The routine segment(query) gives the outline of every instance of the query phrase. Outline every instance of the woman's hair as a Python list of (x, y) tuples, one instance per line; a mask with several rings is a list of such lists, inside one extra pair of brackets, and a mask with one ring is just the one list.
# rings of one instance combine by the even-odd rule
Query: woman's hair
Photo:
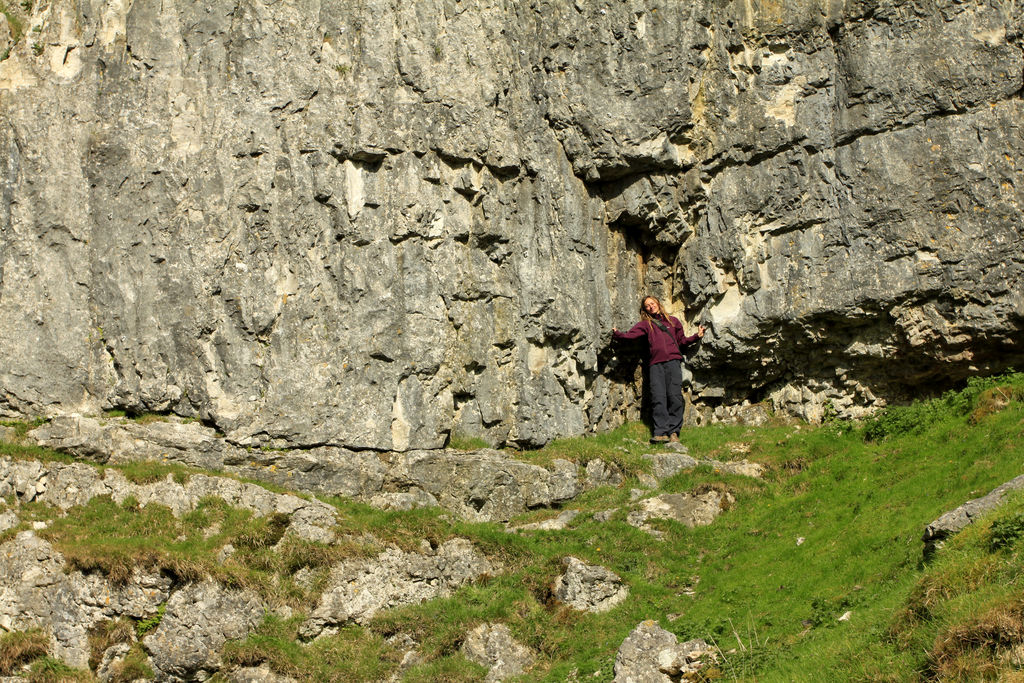
[(641, 299), (640, 308), (641, 320), (653, 321), (655, 319), (646, 310), (644, 305), (648, 299), (652, 299), (657, 303), (659, 311), (669, 324), (669, 325), (674, 327), (671, 317), (659, 299), (652, 295), (646, 295)]

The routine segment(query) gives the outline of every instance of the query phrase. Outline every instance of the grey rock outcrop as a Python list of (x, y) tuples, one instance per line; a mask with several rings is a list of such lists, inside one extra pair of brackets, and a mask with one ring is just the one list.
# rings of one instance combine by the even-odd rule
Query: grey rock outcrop
[(217, 497), (234, 506), (249, 510), (261, 516), (277, 513), (288, 515), (290, 522), (284, 533), (319, 542), (331, 542), (334, 538), (333, 528), (337, 522), (334, 507), (316, 500), (308, 500), (289, 494), (275, 494), (258, 485), (240, 482), (230, 478), (196, 474), (180, 485), (169, 475), (165, 480), (149, 484), (134, 484), (116, 469), (101, 470), (83, 463), (42, 463), (34, 461), (18, 461), (0, 457), (0, 497), (15, 495), (20, 502), (37, 501), (53, 505), (65, 511), (77, 505), (85, 505), (94, 497), (108, 495), (118, 504), (133, 496), (142, 507), (151, 503), (167, 506), (176, 517), (192, 510), (206, 497)]
[(332, 569), (328, 586), (323, 593), (318, 604), (299, 631), (304, 638), (313, 638), (326, 633), (331, 633), (347, 623), (364, 623), (380, 610), (450, 595), (458, 587), (495, 570), (490, 562), (466, 540), (456, 538), (443, 543), (435, 549), (426, 544), (421, 553), (406, 552), (396, 548), (389, 548), (373, 559), (344, 561)]
[(534, 663), (536, 655), (513, 638), (508, 627), (503, 624), (482, 624), (468, 633), (459, 650), (471, 661), (489, 668), (485, 680), (489, 683), (523, 675)]
[(525, 524), (513, 528), (514, 531), (547, 531), (564, 530), (579, 514), (579, 510), (565, 510), (553, 518), (538, 522)]
[(686, 494), (666, 494), (641, 500), (636, 509), (627, 515), (627, 523), (660, 538), (661, 534), (646, 523), (649, 519), (664, 519), (676, 521), (690, 528), (709, 525), (730, 505), (734, 502), (734, 497), (729, 493), (712, 489), (702, 493)]
[(122, 615), (144, 618), (155, 614), (159, 605), (168, 599), (172, 582), (165, 577), (136, 570), (124, 585), (114, 585), (97, 574), (66, 573), (63, 557), (47, 542), (30, 531), (23, 531), (14, 538), (0, 546), (0, 577), (4, 577), (0, 592), (0, 629), (6, 631), (39, 628), (51, 634), (50, 654), (75, 667), (86, 667), (90, 653), (88, 631), (100, 621)]
[(604, 567), (588, 564), (572, 556), (562, 559), (566, 569), (565, 573), (556, 578), (553, 588), (554, 598), (576, 610), (590, 612), (606, 612), (622, 602), (628, 597), (629, 589), (618, 575)]
[(1005, 496), (1012, 491), (1024, 489), (1024, 474), (997, 487), (983, 497), (971, 500), (956, 508), (943, 514), (926, 527), (922, 539), (925, 543), (924, 554), (927, 558), (938, 549), (946, 539), (972, 524), (979, 518), (1000, 506)]
[(857, 415), (889, 400), (1016, 364), (1023, 360), (1022, 81), (1022, 3), (786, 2), (560, 3), (535, 11), (524, 2), (313, 3), (57, 2), (36, 3), (27, 21), (34, 39), (0, 37), (0, 146), (0, 412), (18, 416), (122, 409), (200, 417), (240, 445), (394, 451), (440, 448), (453, 432), (524, 446), (637, 417), (637, 359), (608, 346), (609, 331), (633, 321), (640, 292), (653, 292), (711, 330), (691, 359), (696, 400), (735, 403), (767, 397), (777, 410), (816, 419), (829, 404), (841, 415)]
[[(506, 520), (531, 508), (556, 505), (596, 486), (620, 484), (624, 479), (619, 469), (596, 458), (581, 468), (566, 460), (556, 459), (550, 469), (519, 461), (505, 452), (489, 449), (467, 452), (440, 450), (379, 453), (367, 451), (355, 452), (336, 447), (296, 450), (245, 448), (229, 443), (212, 429), (194, 422), (160, 421), (141, 424), (122, 419), (103, 419), (72, 415), (59, 417), (29, 433), (38, 444), (105, 463), (122, 463), (140, 460), (172, 462), (230, 472), (246, 477), (316, 493), (357, 498), (383, 508), (407, 509), (438, 504), (470, 520)], [(197, 475), (186, 484), (186, 489), (200, 489), (213, 483), (230, 489), (214, 493), (232, 501), (252, 500), (249, 505), (269, 506), (268, 492), (254, 490), (243, 495), (244, 486), (225, 478), (207, 479)], [(46, 486), (43, 469), (22, 475), (20, 486)], [(109, 484), (95, 483), (73, 485), (70, 490), (89, 496), (98, 494), (89, 487), (108, 493)], [(87, 465), (74, 465), (80, 476), (96, 478), (96, 473), (86, 474)], [(310, 503), (302, 514), (309, 516), (314, 508), (330, 509), (322, 504)], [(298, 499), (289, 496), (290, 505), (298, 510)], [(149, 488), (131, 495), (148, 496)], [(169, 484), (158, 487), (162, 492), (175, 487)], [(19, 495), (33, 497), (35, 489)], [(197, 496), (181, 492), (191, 501)]]
[(675, 475), (682, 471), (695, 468), (699, 466), (709, 466), (720, 472), (758, 478), (763, 475), (764, 468), (760, 464), (747, 461), (719, 461), (711, 459), (697, 459), (681, 451), (681, 453), (655, 453), (645, 454), (641, 457), (652, 464), (652, 474), (658, 479), (664, 479)]
[(272, 671), (268, 665), (264, 664), (256, 667), (244, 667), (234, 670), (225, 677), (229, 683), (297, 683), (295, 679), (288, 676), (283, 676)]
[(675, 635), (663, 629), (655, 621), (644, 621), (635, 628), (619, 648), (616, 656), (614, 668), (614, 683), (669, 683), (673, 681), (688, 680), (683, 677), (697, 672), (707, 664), (717, 661), (717, 651), (700, 638), (680, 643)]
[(168, 600), (164, 616), (156, 630), (141, 641), (150, 656), (150, 662), (159, 681), (175, 681), (203, 680), (221, 669), (220, 649), (228, 640), (244, 638), (263, 618), (265, 607), (257, 596), (248, 591), (227, 589), (213, 581), (204, 581), (179, 590)]

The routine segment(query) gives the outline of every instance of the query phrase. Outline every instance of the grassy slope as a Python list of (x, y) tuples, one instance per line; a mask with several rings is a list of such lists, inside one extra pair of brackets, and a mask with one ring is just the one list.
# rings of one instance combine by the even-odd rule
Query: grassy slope
[[(1024, 640), (1024, 616), (1018, 634), (1013, 617), (1024, 612), (1013, 523), (1000, 522), (1012, 541), (992, 551), (988, 521), (962, 534), (926, 566), (921, 561), (923, 527), (942, 513), (1020, 474), (1024, 453), (1024, 374), (978, 385), (946, 399), (888, 412), (866, 427), (828, 426), (712, 427), (688, 430), (680, 436), (695, 455), (725, 460), (740, 454), (770, 467), (764, 481), (723, 475), (705, 467), (664, 481), (662, 490), (685, 492), (701, 486), (728, 487), (737, 503), (710, 527), (692, 530), (664, 521), (664, 543), (624, 523), (629, 488), (591, 492), (568, 505), (589, 512), (621, 507), (609, 523), (598, 523), (584, 513), (567, 531), (508, 534), (501, 525), (458, 523), (439, 511), (383, 512), (337, 500), (347, 533), (369, 532), (411, 548), (418, 538), (468, 537), (504, 565), (505, 571), (448, 598), (381, 614), (368, 629), (354, 628), (307, 646), (294, 643), (297, 627), (315, 596), (291, 582), (290, 573), (305, 563), (321, 569), (347, 552), (364, 554), (372, 549), (354, 547), (341, 552), (304, 548), (282, 561), (268, 557), (260, 542), (263, 522), (215, 506), (218, 534), (188, 547), (189, 568), (215, 567), (214, 555), (222, 542), (244, 547), (235, 570), (218, 575), (250, 586), (279, 575), (287, 588), (266, 589), (265, 597), (298, 611), (295, 619), (269, 618), (259, 633), (228, 648), (227, 660), (247, 664), (268, 661), (279, 671), (310, 680), (377, 680), (398, 655), (383, 638), (403, 632), (419, 640), (425, 662), (407, 672), (406, 681), (481, 680), (484, 671), (466, 662), (457, 651), (465, 632), (482, 621), (505, 621), (518, 639), (540, 652), (538, 664), (524, 680), (610, 680), (616, 648), (640, 620), (654, 619), (681, 638), (712, 638), (724, 652), (723, 661), (708, 677), (762, 681), (917, 680), (923, 677), (973, 681), (1015, 668), (1005, 653)], [(580, 615), (553, 602), (549, 590), (566, 554), (605, 566), (621, 575), (631, 588), (631, 599), (605, 615)], [(649, 451), (643, 426), (629, 425), (599, 437), (558, 442), (541, 452), (521, 455), (532, 460), (605, 458), (634, 473), (644, 468), (640, 455)], [(90, 515), (76, 514), (52, 526), (47, 535), (59, 545), (82, 547)], [(181, 538), (183, 523), (211, 524), (202, 514), (176, 524), (152, 510), (125, 509), (117, 515), (147, 515), (147, 523), (174, 527), (153, 537)], [(142, 558), (181, 571), (182, 554), (174, 547)], [(994, 516), (1000, 519), (1024, 510), (1019, 501)], [(545, 509), (523, 516), (522, 522), (555, 515)]]

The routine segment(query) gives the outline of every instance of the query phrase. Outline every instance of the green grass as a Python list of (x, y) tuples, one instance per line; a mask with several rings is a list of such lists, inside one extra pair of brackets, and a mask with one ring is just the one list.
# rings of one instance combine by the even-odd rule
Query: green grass
[(493, 446), (488, 442), (480, 437), (468, 436), (456, 432), (451, 434), (447, 447), (452, 449), (466, 451), (480, 450)]
[[(630, 630), (651, 618), (683, 640), (702, 637), (720, 647), (722, 660), (705, 674), (708, 680), (835, 681), (1011, 680), (1021, 666), (1012, 653), (1024, 650), (1024, 494), (949, 541), (928, 564), (923, 561), (923, 527), (945, 512), (1020, 474), (1024, 451), (1024, 374), (970, 382), (969, 386), (933, 401), (888, 410), (859, 426), (836, 422), (824, 425), (716, 426), (684, 430), (680, 437), (695, 457), (724, 460), (745, 458), (767, 466), (761, 480), (723, 474), (705, 465), (663, 481), (659, 492), (694, 492), (712, 487), (732, 493), (736, 502), (711, 526), (692, 530), (672, 522), (655, 523), (665, 536), (661, 542), (625, 523), (631, 479), (622, 488), (593, 490), (565, 504), (582, 512), (565, 530), (509, 534), (501, 524), (461, 522), (442, 510), (384, 511), (343, 499), (326, 499), (339, 510), (338, 534), (349, 540), (332, 547), (292, 539), (275, 550), (286, 520), (277, 516), (258, 518), (216, 500), (205, 500), (196, 511), (176, 520), (166, 508), (96, 499), (63, 517), (42, 505), (21, 505), (22, 520), (47, 519), (51, 525), (40, 533), (57, 545), (72, 567), (100, 570), (122, 581), (136, 564), (162, 568), (181, 578), (205, 576), (259, 591), (271, 605), (289, 605), (292, 618), (268, 617), (252, 636), (226, 646), (225, 661), (243, 666), (267, 662), (277, 672), (304, 680), (379, 680), (395, 668), (403, 652), (386, 639), (406, 635), (417, 641), (421, 661), (406, 671), (404, 681), (480, 681), (485, 670), (465, 660), (459, 649), (467, 632), (482, 622), (505, 622), (515, 638), (538, 653), (537, 663), (522, 681), (611, 680), (615, 653)], [(444, 599), (380, 612), (370, 623), (303, 644), (297, 637), (299, 626), (316, 603), (330, 566), (346, 558), (371, 556), (389, 544), (416, 551), (422, 538), (436, 545), (456, 536), (467, 537), (501, 569)], [(556, 603), (550, 591), (568, 554), (613, 570), (630, 586), (630, 598), (607, 614), (581, 614)], [(617, 464), (629, 478), (645, 470), (643, 455), (652, 451), (644, 425), (631, 424), (597, 437), (562, 440), (523, 457), (543, 465), (562, 457), (582, 464), (595, 457)], [(147, 463), (131, 475), (141, 481), (167, 476), (164, 470)], [(523, 514), (514, 524), (555, 516), (559, 510), (540, 509)], [(609, 522), (596, 522), (591, 513), (619, 507)], [(312, 571), (312, 582), (296, 582), (293, 574), (304, 567)], [(215, 555), (228, 542), (237, 552), (219, 563)]]
[(13, 674), (21, 665), (26, 664), (46, 654), (49, 643), (49, 637), (40, 630), (32, 630), (28, 631), (16, 631), (0, 634), (0, 675), (7, 676)]

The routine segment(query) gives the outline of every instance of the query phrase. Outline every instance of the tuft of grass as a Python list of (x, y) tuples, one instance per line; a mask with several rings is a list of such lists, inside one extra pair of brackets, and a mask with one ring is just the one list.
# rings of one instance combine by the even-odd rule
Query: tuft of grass
[(169, 474), (177, 484), (185, 484), (193, 473), (199, 472), (199, 470), (175, 463), (165, 463), (154, 461), (137, 461), (111, 466), (122, 472), (129, 481), (136, 484), (145, 484), (165, 480)]
[(298, 642), (298, 630), (305, 617), (300, 615), (287, 619), (268, 614), (261, 625), (245, 639), (227, 643), (224, 648), (224, 659), (226, 663), (238, 666), (254, 666), (265, 663), (276, 673), (304, 680), (331, 681), (384, 681), (400, 660), (400, 654), (386, 643), (380, 636), (366, 629), (354, 626), (341, 629), (339, 633), (322, 637), (307, 645)]
[(31, 665), (27, 678), (30, 683), (72, 683), (78, 681), (91, 683), (96, 680), (90, 672), (72, 668), (68, 666), (59, 660), (48, 656), (45, 656), (34, 661)]
[(8, 676), (14, 673), (17, 668), (47, 654), (50, 637), (39, 629), (26, 631), (14, 631), (0, 635), (0, 675)]
[(140, 680), (152, 680), (155, 674), (149, 664), (149, 658), (141, 644), (135, 642), (123, 659), (112, 666), (108, 683), (129, 683)]
[(94, 671), (100, 663), (104, 652), (109, 648), (117, 644), (131, 644), (135, 638), (135, 626), (130, 619), (122, 618), (106, 620), (91, 629), (88, 635), (88, 640), (90, 649), (89, 666)]
[(466, 435), (455, 432), (451, 434), (447, 447), (453, 449), (463, 451), (470, 451), (479, 450), (492, 447), (492, 444), (480, 437)]

